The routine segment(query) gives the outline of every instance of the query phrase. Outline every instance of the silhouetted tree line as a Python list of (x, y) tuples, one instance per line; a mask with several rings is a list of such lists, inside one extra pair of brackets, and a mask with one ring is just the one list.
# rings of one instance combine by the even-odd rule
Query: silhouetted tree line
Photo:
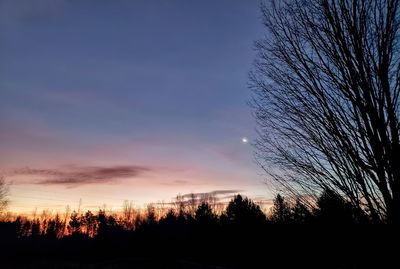
[(225, 211), (220, 214), (215, 213), (211, 204), (203, 202), (196, 207), (181, 205), (179, 209), (170, 208), (164, 216), (156, 217), (155, 206), (149, 206), (145, 214), (135, 213), (132, 205), (125, 202), (123, 214), (106, 214), (106, 210), (99, 210), (97, 214), (90, 211), (82, 213), (75, 211), (63, 217), (58, 214), (54, 216), (44, 215), (31, 219), (27, 217), (18, 216), (14, 221), (9, 221), (14, 227), (16, 237), (43, 237), (59, 239), (65, 237), (76, 237), (89, 238), (110, 236), (118, 232), (136, 232), (147, 231), (159, 226), (161, 231), (175, 235), (189, 229), (194, 229), (200, 233), (220, 227), (234, 227), (238, 229), (261, 228), (267, 224), (350, 224), (369, 223), (370, 221), (363, 211), (359, 211), (341, 197), (332, 191), (325, 191), (319, 198), (316, 205), (311, 208), (299, 199), (291, 203), (278, 193), (275, 198), (269, 214), (265, 214), (257, 204), (250, 199), (237, 194), (228, 204)]
[[(90, 263), (100, 268), (110, 260), (127, 262), (133, 264), (151, 262), (142, 268), (159, 268), (160, 264), (153, 262), (160, 261), (163, 268), (177, 268), (176, 262), (187, 261), (209, 265), (220, 265), (229, 268), (246, 268), (260, 264), (274, 264), (282, 266), (305, 265), (316, 268), (319, 264), (303, 255), (315, 255), (319, 258), (328, 259), (333, 266), (324, 268), (334, 268), (358, 265), (367, 261), (363, 257), (369, 253), (375, 257), (381, 253), (388, 252), (382, 240), (393, 233), (394, 228), (390, 226), (381, 229), (379, 225), (351, 225), (355, 224), (367, 224), (371, 222), (367, 215), (359, 211), (341, 197), (332, 192), (326, 191), (319, 198), (313, 207), (302, 203), (303, 199), (295, 201), (289, 201), (277, 194), (269, 213), (265, 214), (257, 204), (250, 199), (237, 194), (220, 214), (215, 213), (213, 205), (205, 201), (196, 207), (182, 204), (176, 208), (170, 208), (164, 215), (159, 215), (155, 206), (149, 206), (145, 214), (136, 213), (131, 204), (126, 202), (122, 214), (107, 214), (105, 210), (99, 210), (96, 215), (90, 211), (82, 213), (74, 211), (64, 215), (49, 216), (45, 214), (30, 219), (22, 217), (0, 223), (0, 236), (4, 249), (1, 254), (6, 256), (14, 269), (16, 261), (23, 268), (33, 261), (44, 260), (60, 263), (74, 261), (80, 264)], [(272, 260), (285, 252), (292, 258)], [(372, 242), (381, 248), (377, 250), (371, 247)], [(188, 265), (178, 268), (199, 268)], [(274, 255), (266, 260), (265, 255)], [(363, 248), (366, 243), (368, 249)], [(17, 257), (24, 257), (23, 261)]]

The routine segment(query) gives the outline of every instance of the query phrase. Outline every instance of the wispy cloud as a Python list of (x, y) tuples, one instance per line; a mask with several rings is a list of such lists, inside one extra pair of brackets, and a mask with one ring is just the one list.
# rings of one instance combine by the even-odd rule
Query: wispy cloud
[(217, 204), (226, 205), (236, 194), (244, 192), (243, 190), (233, 189), (228, 189), (224, 190), (216, 190), (207, 192), (187, 193), (182, 195), (180, 194), (173, 198), (173, 201), (169, 202), (161, 202), (158, 204), (169, 205), (175, 205), (179, 204), (188, 205), (193, 205), (193, 203), (197, 205), (205, 201), (212, 204)]
[(171, 181), (163, 182), (159, 183), (162, 185), (169, 186), (179, 186), (186, 185), (190, 184), (190, 181), (188, 180), (175, 180)]
[(39, 177), (39, 179), (35, 179), (33, 183), (35, 184), (48, 185), (65, 185), (70, 187), (87, 184), (110, 183), (116, 182), (119, 179), (137, 177), (147, 172), (153, 171), (155, 169), (147, 166), (129, 165), (105, 167), (97, 166), (73, 166), (57, 169), (45, 169), (23, 168), (12, 171), (12, 175), (25, 175)]
[(213, 197), (217, 198), (221, 196), (230, 196), (230, 197), (241, 192), (243, 192), (243, 190), (231, 189), (227, 189), (229, 190), (216, 190), (208, 192), (193, 193), (189, 193), (181, 195), (181, 198), (185, 199), (200, 198), (209, 197)]

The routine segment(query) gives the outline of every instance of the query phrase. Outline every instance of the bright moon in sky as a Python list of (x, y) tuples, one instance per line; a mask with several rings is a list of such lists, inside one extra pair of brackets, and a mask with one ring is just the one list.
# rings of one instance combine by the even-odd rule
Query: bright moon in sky
[(243, 143), (247, 143), (248, 141), (249, 140), (245, 137), (243, 137), (242, 140)]

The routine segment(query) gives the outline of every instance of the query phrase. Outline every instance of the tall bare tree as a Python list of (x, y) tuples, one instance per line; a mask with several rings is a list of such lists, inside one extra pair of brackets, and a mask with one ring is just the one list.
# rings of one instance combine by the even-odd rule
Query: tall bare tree
[(8, 201), (6, 197), (8, 193), (8, 187), (3, 177), (0, 177), (0, 213), (2, 213), (6, 208), (8, 204)]
[(314, 1), (292, 0), (275, 1), (271, 0), (261, 6), (263, 21), (268, 31), (264, 38), (256, 43), (258, 54), (250, 79), (250, 86), (254, 91), (253, 103), (258, 124), (259, 138), (257, 144), (257, 159), (270, 176), (285, 189), (296, 195), (303, 194), (312, 197), (324, 190), (332, 190), (344, 197), (356, 207), (365, 211), (376, 221), (400, 223), (400, 190), (399, 99), (400, 86), (399, 55), (399, 0), (318, 0)]

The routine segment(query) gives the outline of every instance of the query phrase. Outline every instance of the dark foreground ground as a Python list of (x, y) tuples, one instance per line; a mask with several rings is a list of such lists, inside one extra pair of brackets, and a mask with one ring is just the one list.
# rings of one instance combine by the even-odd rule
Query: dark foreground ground
[(273, 225), (262, 227), (248, 227), (239, 229), (203, 231), (196, 230), (185, 233), (178, 232), (176, 236), (151, 229), (141, 233), (123, 232), (100, 238), (91, 239), (81, 236), (69, 237), (61, 239), (53, 239), (42, 236), (35, 238), (16, 238), (13, 234), (0, 232), (1, 238), (1, 261), (0, 268), (111, 268), (180, 268), (184, 269), (211, 268), (346, 268), (400, 268), (400, 243), (398, 235), (399, 228), (386, 225), (358, 225), (334, 227), (305, 225), (301, 226), (289, 225), (283, 226)]

